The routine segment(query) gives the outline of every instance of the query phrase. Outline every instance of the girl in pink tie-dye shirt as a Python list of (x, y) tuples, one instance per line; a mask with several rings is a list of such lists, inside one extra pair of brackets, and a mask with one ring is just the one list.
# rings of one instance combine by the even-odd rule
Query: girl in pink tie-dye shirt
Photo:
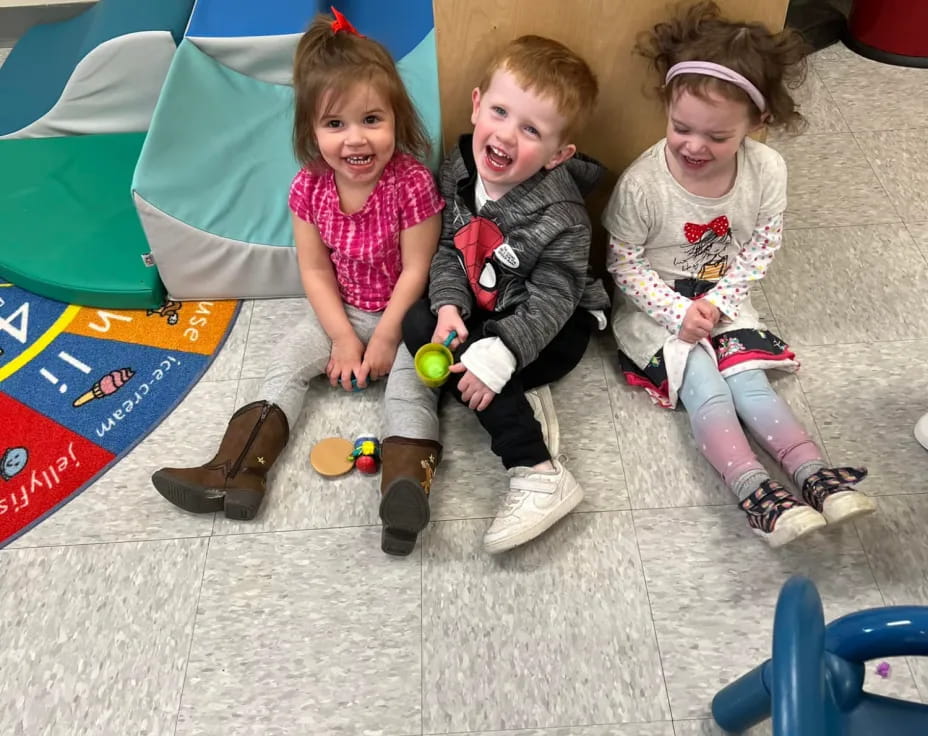
[[(335, 18), (320, 15), (302, 37), (295, 56), (294, 79), (295, 107), (294, 148), (302, 167), (293, 181), (289, 198), (299, 270), (310, 307), (301, 323), (285, 335), (270, 364), (257, 400), (245, 405), (234, 414), (214, 459), (196, 468), (163, 468), (153, 475), (154, 486), (172, 503), (194, 513), (224, 511), (229, 518), (254, 519), (265, 493), (265, 477), (285, 445), (304, 407), (309, 380), (325, 373), (334, 387), (361, 388), (390, 373), (401, 338), (401, 321), (409, 306), (423, 295), (439, 234), (442, 201), (430, 171), (415, 158), (427, 153), (427, 137), (387, 49), (375, 41), (361, 35), (337, 12)], [(388, 411), (386, 424), (401, 426), (409, 420)]]

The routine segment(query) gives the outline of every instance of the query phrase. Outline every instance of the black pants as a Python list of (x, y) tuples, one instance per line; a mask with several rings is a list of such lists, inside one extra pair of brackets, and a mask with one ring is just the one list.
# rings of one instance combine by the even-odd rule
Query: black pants
[[(578, 364), (587, 348), (595, 320), (586, 310), (577, 310), (553, 339), (541, 352), (535, 361), (515, 372), (509, 381), (485, 410), (476, 412), (479, 421), (491, 436), (491, 450), (502, 459), (504, 467), (532, 466), (551, 459), (543, 440), (541, 429), (524, 394), (525, 390), (537, 387), (562, 378)], [(436, 316), (432, 314), (428, 300), (420, 300), (411, 307), (403, 321), (403, 339), (412, 355), (424, 344), (430, 342), (437, 322)], [(458, 356), (475, 341), (489, 336), (484, 331), (485, 321), (502, 315), (483, 311), (476, 311), (465, 322), (469, 332), (468, 340), (456, 351)], [(462, 375), (453, 373), (442, 389), (451, 392), (461, 402), (461, 394), (457, 385)]]

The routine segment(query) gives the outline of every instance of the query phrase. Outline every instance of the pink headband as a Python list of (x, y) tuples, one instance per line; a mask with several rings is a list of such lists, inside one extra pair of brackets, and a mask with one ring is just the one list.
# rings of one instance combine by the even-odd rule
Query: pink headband
[(763, 113), (766, 109), (766, 102), (764, 97), (757, 87), (745, 77), (739, 73), (727, 67), (711, 62), (693, 60), (677, 63), (669, 69), (665, 78), (665, 84), (669, 83), (674, 77), (688, 73), (714, 77), (728, 82), (742, 89)]

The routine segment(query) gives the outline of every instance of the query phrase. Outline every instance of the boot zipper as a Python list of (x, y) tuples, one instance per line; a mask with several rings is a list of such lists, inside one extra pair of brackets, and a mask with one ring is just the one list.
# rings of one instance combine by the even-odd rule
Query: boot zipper
[(244, 459), (261, 427), (266, 419), (271, 406), (270, 402), (265, 401), (264, 406), (258, 420), (252, 430), (247, 441), (243, 447), (242, 451), (233, 465), (228, 478), (234, 477), (239, 471)]

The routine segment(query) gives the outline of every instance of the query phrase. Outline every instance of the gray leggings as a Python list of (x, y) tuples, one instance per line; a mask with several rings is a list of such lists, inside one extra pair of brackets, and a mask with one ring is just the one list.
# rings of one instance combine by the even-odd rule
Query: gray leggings
[[(304, 406), (310, 381), (317, 376), (323, 375), (331, 354), (331, 342), (307, 301), (308, 313), (278, 347), (275, 357), (265, 375), (260, 394), (262, 398), (279, 406), (286, 416), (292, 431)], [(415, 374), (412, 357), (401, 341), (387, 384), (384, 411), (384, 436), (399, 435), (410, 438), (438, 440), (438, 422), (437, 413), (438, 391), (425, 387)], [(381, 312), (366, 312), (345, 303), (346, 314), (359, 339), (367, 345), (381, 317)]]

